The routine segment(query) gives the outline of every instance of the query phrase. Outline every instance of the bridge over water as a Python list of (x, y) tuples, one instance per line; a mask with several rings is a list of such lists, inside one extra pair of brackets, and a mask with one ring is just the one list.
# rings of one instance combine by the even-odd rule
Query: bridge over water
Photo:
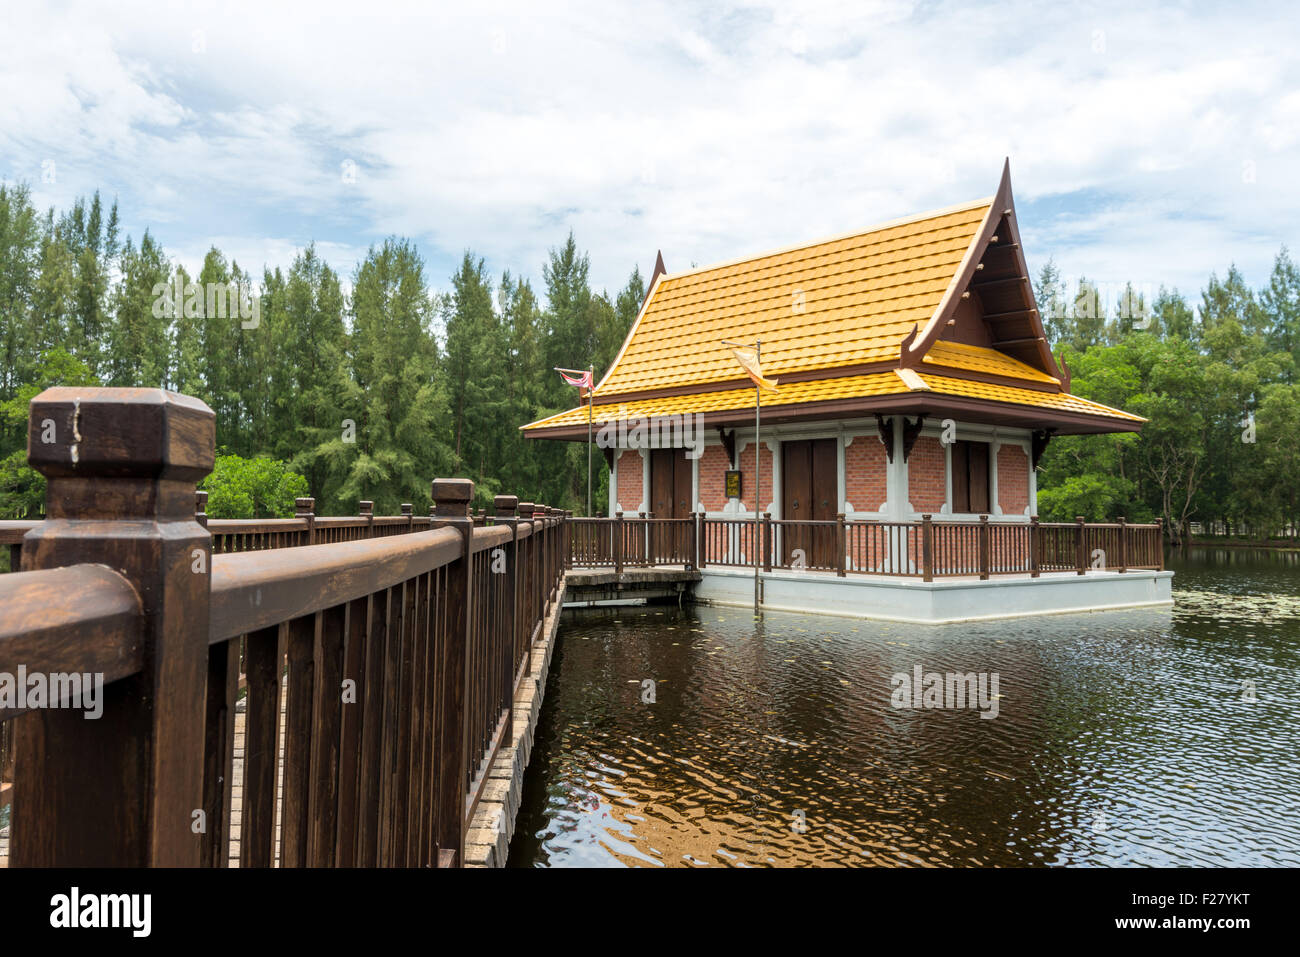
[[(312, 499), (300, 499), (292, 520), (208, 521), (196, 484), (214, 464), (214, 415), (194, 398), (148, 389), (53, 388), (32, 400), (28, 461), (48, 479), (46, 520), (0, 523), (0, 545), (9, 547), (12, 574), (0, 575), (0, 675), (103, 675), (102, 716), (92, 721), (74, 708), (0, 697), (0, 807), (10, 806), (9, 865), (457, 866), (502, 861), (567, 586), (575, 599), (679, 596), (710, 570), (806, 573), (827, 580), (1031, 578), (1082, 575), (1096, 546), (1119, 556), (1119, 572), (1160, 567), (1158, 526), (933, 522), (791, 522), (643, 515), (584, 520), (558, 509), (497, 495), (492, 516), (472, 513), (473, 484), (466, 479), (435, 479), (429, 515), (376, 516), (368, 501), (351, 517), (316, 517)], [(794, 542), (825, 558), (820, 567), (799, 567)]]

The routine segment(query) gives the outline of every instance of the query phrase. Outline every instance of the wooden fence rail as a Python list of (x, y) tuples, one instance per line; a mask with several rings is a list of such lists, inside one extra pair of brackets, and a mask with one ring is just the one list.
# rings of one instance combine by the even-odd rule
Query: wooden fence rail
[[(316, 519), (305, 499), (296, 519), (243, 524), (208, 522), (193, 485), (213, 466), (213, 414), (198, 400), (153, 389), (51, 388), (30, 405), (29, 462), (48, 478), (47, 521), (28, 524), (21, 541), (22, 571), (0, 577), (0, 675), (98, 676), (103, 683), (91, 721), (76, 688), (66, 682), (44, 702), (0, 701), (0, 770), (12, 799), (10, 865), (226, 865), (229, 855), (237, 700), (246, 697), (239, 864), (249, 866), (449, 866), (463, 862), (465, 829), (483, 791), (493, 756), (507, 738), (515, 688), (530, 667), (531, 646), (558, 597), (568, 546), (564, 512), (498, 495), (495, 518), (470, 515), (474, 484), (465, 479), (434, 479), (432, 515), (374, 518), (365, 502), (357, 519)], [(283, 748), (283, 783), (276, 779)]]
[(1122, 518), (1114, 524), (1041, 523), (1036, 516), (1024, 521), (946, 521), (924, 514), (919, 521), (857, 521), (838, 515), (834, 521), (784, 521), (765, 513), (757, 524), (750, 518), (720, 518), (694, 514), (688, 519), (656, 519), (650, 515), (627, 516), (619, 512), (612, 518), (576, 518), (569, 521), (569, 567), (613, 567), (666, 565), (752, 567), (757, 561), (764, 570), (800, 570), (828, 572), (842, 577), (851, 574), (936, 578), (970, 576), (985, 579), (1001, 575), (1039, 575), (1044, 572), (1163, 570), (1162, 524), (1129, 524)]

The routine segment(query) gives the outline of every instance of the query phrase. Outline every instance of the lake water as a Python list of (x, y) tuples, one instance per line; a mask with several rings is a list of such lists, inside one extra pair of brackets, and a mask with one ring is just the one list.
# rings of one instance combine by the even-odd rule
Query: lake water
[[(1173, 557), (1175, 609), (1140, 611), (931, 627), (770, 613), (758, 624), (746, 609), (652, 607), (569, 613), (560, 632), (510, 856), (518, 866), (1097, 865), (1300, 865), (1300, 554), (1220, 549)], [(895, 708), (896, 675), (912, 676), (918, 664), (924, 673), (982, 673), (999, 685), (985, 708)]]

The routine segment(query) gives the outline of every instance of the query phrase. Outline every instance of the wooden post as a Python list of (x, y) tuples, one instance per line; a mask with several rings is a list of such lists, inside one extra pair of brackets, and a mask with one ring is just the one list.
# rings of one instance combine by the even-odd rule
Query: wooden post
[(102, 717), (89, 721), (80, 708), (43, 709), (18, 717), (11, 866), (198, 866), (204, 837), (193, 828), (202, 807), (211, 558), (211, 536), (195, 520), (195, 483), (210, 472), (214, 461), (214, 415), (200, 400), (160, 390), (54, 387), (38, 395), (30, 404), (28, 462), (48, 479), (46, 521), (28, 533), (24, 545), (25, 568), (36, 570), (83, 563), (104, 563), (130, 581), (140, 597), (145, 624), (140, 636), (145, 666), (140, 673), (102, 687)]
[(315, 499), (311, 497), (295, 498), (295, 518), (301, 518), (306, 520), (307, 526), (305, 538), (305, 544), (310, 545), (315, 544), (315, 533), (314, 524), (315, 518), (314, 511)]
[(511, 531), (511, 539), (505, 546), (506, 557), (504, 590), (509, 597), (505, 624), (510, 640), (511, 667), (506, 669), (508, 686), (503, 690), (507, 700), (512, 694), (515, 656), (523, 653), (523, 647), (519, 635), (518, 610), (518, 576), (516, 571), (518, 564), (518, 520), (517, 516), (518, 496), (501, 494), (493, 497), (494, 524), (508, 526)]
[[(524, 647), (529, 644), (531, 637), (533, 605), (537, 589), (536, 582), (540, 574), (541, 538), (534, 527), (530, 536), (524, 540), (520, 557), (520, 600), (524, 614), (521, 621), (522, 640)], [(533, 522), (536, 518), (536, 506), (530, 502), (518, 503), (517, 512), (518, 522)]]
[(359, 502), (359, 516), (367, 520), (367, 529), (365, 537), (370, 538), (374, 537), (374, 526), (373, 501), (367, 500), (363, 500)]
[(772, 563), (773, 547), (771, 517), (770, 511), (763, 514), (763, 523), (762, 527), (763, 539), (762, 545), (763, 551), (763, 570), (766, 572), (772, 572)]
[[(208, 523), (208, 517), (206, 511), (206, 506), (209, 495), (207, 491), (200, 490), (195, 492), (195, 521), (202, 526), (206, 528)], [(11, 570), (17, 570), (16, 567)]]
[(707, 560), (707, 517), (705, 512), (696, 513), (697, 517), (696, 528), (696, 568), (701, 569), (705, 567)]
[(623, 512), (618, 510), (612, 527), (613, 539), (613, 558), (616, 574), (622, 574), (623, 561), (622, 550), (624, 529)]
[(1156, 519), (1156, 540), (1155, 544), (1158, 570), (1164, 571), (1164, 558), (1163, 553), (1164, 549), (1163, 526), (1163, 517)]
[(836, 551), (836, 572), (839, 577), (846, 577), (846, 536), (845, 513), (837, 513), (835, 535), (836, 541), (835, 545)]
[(695, 511), (690, 511), (689, 516), (689, 523), (686, 528), (684, 555), (684, 563), (687, 570), (695, 569), (696, 555), (696, 534), (697, 524)]
[(1040, 536), (1039, 517), (1035, 515), (1030, 518), (1029, 535), (1029, 564), (1031, 577), (1036, 578), (1040, 576)]
[(1083, 516), (1076, 516), (1076, 552), (1077, 574), (1081, 576), (1085, 574), (1087, 564), (1086, 555), (1085, 529)]
[(411, 532), (414, 526), (413, 503), (402, 503), (400, 506), (401, 515), (407, 518), (407, 533)]
[(922, 563), (923, 581), (932, 583), (934, 575), (934, 530), (931, 514), (922, 514)]
[(445, 602), (443, 608), (446, 625), (439, 693), (439, 749), (436, 779), (438, 817), (436, 834), (439, 862), (445, 862), (447, 853), (454, 852), (453, 866), (463, 866), (468, 765), (467, 760), (467, 725), (465, 709), (468, 698), (468, 649), (472, 619), (472, 546), (473, 523), (469, 513), (475, 484), (467, 479), (435, 479), (430, 487), (435, 505), (434, 528), (453, 527), (462, 536), (462, 555), (447, 568)]
[(990, 542), (989, 515), (980, 515), (979, 544), (980, 579), (988, 581), (990, 572)]
[(1119, 531), (1118, 529), (1119, 545), (1119, 571), (1121, 574), (1127, 572), (1128, 558), (1128, 531), (1125, 515), (1118, 518)]

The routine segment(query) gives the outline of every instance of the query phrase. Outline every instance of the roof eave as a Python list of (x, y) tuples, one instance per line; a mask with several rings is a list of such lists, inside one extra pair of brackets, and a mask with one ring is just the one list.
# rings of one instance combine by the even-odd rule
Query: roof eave
[[(1098, 414), (1055, 409), (926, 391), (908, 393), (838, 399), (763, 408), (762, 421), (767, 424), (801, 421), (820, 421), (886, 414), (924, 415), (928, 418), (954, 416), (971, 423), (997, 425), (1034, 430), (1051, 429), (1058, 435), (1139, 432), (1145, 421)], [(588, 434), (586, 423), (533, 429), (523, 432), (526, 438), (584, 442)], [(702, 413), (705, 426), (746, 426), (754, 420), (751, 408)]]

